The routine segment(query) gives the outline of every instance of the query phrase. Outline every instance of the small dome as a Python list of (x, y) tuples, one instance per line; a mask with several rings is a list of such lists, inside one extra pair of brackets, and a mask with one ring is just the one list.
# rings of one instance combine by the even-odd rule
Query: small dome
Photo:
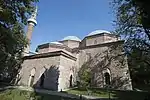
[(94, 31), (88, 34), (87, 36), (97, 35), (98, 34), (105, 33), (112, 34), (108, 31), (104, 30), (98, 30)]
[(78, 37), (74, 36), (68, 36), (64, 38), (63, 37), (62, 41), (68, 40), (81, 41)]
[(50, 42), (50, 44), (52, 44), (63, 45), (62, 43), (58, 42)]

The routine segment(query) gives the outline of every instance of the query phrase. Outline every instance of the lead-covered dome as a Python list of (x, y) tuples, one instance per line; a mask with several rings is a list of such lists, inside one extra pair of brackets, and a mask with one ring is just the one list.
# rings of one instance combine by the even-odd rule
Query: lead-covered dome
[(74, 36), (69, 36), (65, 37), (61, 40), (63, 41), (68, 40), (81, 41), (78, 37)]
[(55, 42), (50, 42), (50, 44), (62, 45), (64, 45), (62, 43), (54, 41)]
[(108, 31), (104, 30), (98, 30), (94, 31), (88, 34), (87, 36), (90, 36), (100, 34), (105, 33), (112, 34)]

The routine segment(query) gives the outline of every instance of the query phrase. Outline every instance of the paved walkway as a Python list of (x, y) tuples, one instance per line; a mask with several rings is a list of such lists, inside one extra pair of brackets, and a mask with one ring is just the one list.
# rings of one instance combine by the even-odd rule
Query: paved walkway
[[(104, 97), (100, 97), (92, 96), (83, 95), (82, 94), (83, 98), (90, 100), (111, 100), (109, 98)], [(111, 99), (112, 100), (113, 100), (115, 99)]]

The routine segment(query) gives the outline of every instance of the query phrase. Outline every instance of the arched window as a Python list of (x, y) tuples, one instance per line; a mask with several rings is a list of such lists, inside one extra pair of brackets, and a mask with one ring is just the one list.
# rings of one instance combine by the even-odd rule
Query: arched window
[(105, 84), (108, 85), (110, 85), (110, 75), (107, 71), (104, 75), (105, 80)]
[(28, 86), (33, 86), (34, 80), (34, 78), (36, 70), (37, 69), (33, 68), (30, 73), (28, 84)]

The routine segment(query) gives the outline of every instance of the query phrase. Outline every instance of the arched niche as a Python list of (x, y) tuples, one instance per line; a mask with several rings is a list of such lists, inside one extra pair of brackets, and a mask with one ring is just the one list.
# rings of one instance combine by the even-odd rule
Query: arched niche
[(70, 88), (73, 87), (73, 72), (72, 69), (69, 75), (69, 86)]
[(33, 68), (31, 71), (30, 76), (35, 76), (36, 70), (36, 68)]
[(34, 82), (35, 72), (36, 74), (36, 68), (33, 68), (30, 73), (28, 84), (28, 86), (32, 87)]
[(74, 76), (70, 75), (69, 83), (69, 87), (73, 87), (73, 77)]

